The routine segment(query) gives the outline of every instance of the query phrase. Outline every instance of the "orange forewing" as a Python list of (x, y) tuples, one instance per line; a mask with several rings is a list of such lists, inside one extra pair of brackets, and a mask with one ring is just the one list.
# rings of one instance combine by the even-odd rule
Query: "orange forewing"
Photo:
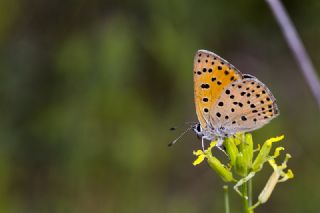
[(199, 50), (196, 54), (194, 60), (194, 66), (193, 70), (194, 80), (194, 98), (196, 109), (197, 116), (202, 128), (206, 128), (209, 121), (209, 112), (216, 102), (224, 88), (228, 86), (230, 83), (242, 78), (241, 73), (233, 66), (228, 62), (217, 55), (211, 52), (204, 50)]

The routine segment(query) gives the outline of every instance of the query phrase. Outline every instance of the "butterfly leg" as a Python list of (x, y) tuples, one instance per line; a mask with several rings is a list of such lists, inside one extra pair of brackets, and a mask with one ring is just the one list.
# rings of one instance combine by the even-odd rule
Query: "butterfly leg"
[(202, 148), (203, 152), (205, 151), (204, 146), (204, 137), (201, 137)]
[(218, 137), (217, 144), (217, 145), (215, 146), (220, 147), (223, 145), (224, 139), (222, 137)]
[(218, 145), (216, 145), (219, 150), (220, 150), (229, 158), (228, 154), (227, 154), (225, 149), (223, 145), (224, 139), (220, 137), (218, 137), (217, 144)]

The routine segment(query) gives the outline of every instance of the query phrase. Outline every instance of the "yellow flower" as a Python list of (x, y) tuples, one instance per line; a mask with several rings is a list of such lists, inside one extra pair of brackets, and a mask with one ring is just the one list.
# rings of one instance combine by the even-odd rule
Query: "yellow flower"
[[(261, 170), (265, 162), (269, 160), (277, 158), (280, 154), (280, 151), (285, 149), (282, 147), (277, 147), (275, 150), (274, 154), (270, 156), (270, 153), (272, 146), (273, 143), (278, 142), (284, 138), (283, 134), (282, 136), (270, 138), (271, 139), (266, 140), (259, 152), (257, 156), (252, 164), (250, 172), (243, 178), (238, 181), (234, 187), (234, 189), (241, 197), (242, 195), (240, 191), (239, 192), (239, 187), (250, 180), (251, 179), (255, 176), (255, 174)], [(245, 153), (252, 158), (250, 155), (253, 155), (254, 150), (252, 149), (253, 145), (248, 146), (248, 144), (252, 144), (252, 138), (246, 136), (247, 140), (245, 140), (251, 142), (249, 143), (247, 142), (247, 146), (252, 153), (247, 153), (249, 151), (245, 151), (247, 149), (243, 149), (244, 151), (241, 151)], [(243, 156), (239, 156), (239, 159), (237, 159), (237, 164), (245, 164), (241, 162), (241, 157)], [(243, 174), (239, 173), (240, 170), (237, 172), (243, 176), (244, 172)], [(251, 162), (247, 162), (246, 164), (247, 164)], [(246, 170), (241, 169), (244, 171)]]
[[(283, 140), (284, 136), (283, 134), (282, 136), (271, 138), (266, 141), (263, 145), (261, 149), (258, 154), (258, 155), (255, 159), (252, 166), (252, 170), (255, 172), (256, 172), (262, 169), (263, 164), (269, 159), (269, 154), (271, 150), (272, 146), (273, 143), (278, 142), (282, 140)], [(283, 149), (284, 148), (276, 148), (279, 150), (277, 152), (279, 156), (279, 151)]]
[(236, 181), (233, 177), (232, 172), (223, 164), (215, 157), (212, 154), (211, 149), (216, 145), (216, 141), (212, 141), (209, 147), (209, 148), (204, 151), (200, 150), (194, 151), (193, 154), (197, 156), (197, 158), (193, 163), (194, 167), (195, 166), (199, 164), (206, 159), (207, 159), (207, 162), (212, 169), (221, 177), (223, 181), (227, 182)]
[(287, 172), (284, 172), (284, 171), (287, 167), (287, 162), (291, 157), (291, 155), (290, 154), (286, 154), (286, 157), (284, 161), (281, 165), (277, 165), (274, 159), (275, 158), (268, 160), (269, 164), (273, 167), (274, 171), (268, 180), (264, 188), (260, 194), (258, 198), (258, 202), (253, 206), (252, 205), (251, 209), (257, 208), (256, 207), (263, 203), (267, 202), (267, 201), (271, 195), (275, 187), (278, 182), (283, 182), (294, 177), (294, 175), (293, 173), (289, 168)]
[[(210, 167), (226, 182), (237, 182), (234, 187), (235, 191), (241, 196), (247, 197), (245, 193), (243, 195), (238, 188), (254, 177), (256, 173), (260, 171), (265, 163), (268, 162), (272, 167), (274, 171), (259, 196), (256, 204), (250, 207), (251, 211), (259, 205), (267, 202), (278, 182), (283, 182), (293, 177), (293, 173), (290, 169), (286, 172), (283, 171), (287, 168), (287, 161), (291, 157), (288, 153), (284, 161), (280, 166), (276, 164), (275, 160), (280, 154), (280, 152), (285, 149), (282, 147), (276, 147), (272, 154), (271, 151), (274, 143), (281, 141), (285, 136), (274, 137), (265, 141), (261, 148), (258, 145), (258, 149), (254, 150), (252, 136), (250, 133), (245, 134), (239, 133), (234, 136), (225, 139), (224, 144), (225, 152), (228, 156), (229, 160), (228, 166), (226, 166), (218, 159), (212, 155), (212, 148), (216, 146), (217, 142), (215, 141), (211, 142), (210, 146), (205, 150), (199, 150), (192, 152), (198, 158), (192, 163), (195, 166), (206, 160)], [(233, 176), (232, 169), (241, 179), (237, 181)], [(253, 155), (257, 152), (256, 157)]]
[(194, 167), (195, 166), (199, 164), (205, 159), (205, 155), (202, 150), (196, 150), (198, 151), (194, 151), (193, 154), (199, 157), (193, 162)]

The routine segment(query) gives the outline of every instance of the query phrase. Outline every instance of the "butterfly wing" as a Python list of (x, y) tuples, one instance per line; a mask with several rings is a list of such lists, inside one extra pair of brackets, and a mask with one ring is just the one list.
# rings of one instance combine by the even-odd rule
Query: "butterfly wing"
[(216, 103), (219, 98), (222, 91), (232, 83), (238, 80), (242, 79), (242, 74), (233, 66), (228, 62), (212, 52), (204, 50), (198, 50), (194, 58), (194, 66), (193, 70), (194, 82), (194, 95), (196, 111), (198, 119), (202, 127), (206, 129), (207, 125), (211, 125), (210, 111)]
[(243, 78), (233, 83), (226, 87), (214, 105), (211, 109), (212, 114), (211, 117), (211, 122), (219, 127), (223, 126), (228, 134), (232, 135), (237, 132), (248, 132), (260, 128), (279, 115), (279, 110), (277, 106), (275, 98), (267, 87), (255, 77), (245, 74)]

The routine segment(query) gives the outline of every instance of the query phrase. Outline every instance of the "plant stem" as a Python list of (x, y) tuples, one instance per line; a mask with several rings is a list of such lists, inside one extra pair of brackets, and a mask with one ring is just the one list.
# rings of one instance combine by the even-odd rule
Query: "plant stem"
[(230, 213), (229, 199), (228, 192), (228, 186), (226, 185), (223, 186), (224, 191), (224, 195), (225, 207), (225, 213)]
[(249, 208), (248, 195), (248, 184), (246, 181), (242, 186), (242, 191), (243, 203), (244, 213), (250, 213)]
[(252, 180), (251, 178), (248, 182), (248, 199), (249, 207), (253, 206), (252, 205)]

